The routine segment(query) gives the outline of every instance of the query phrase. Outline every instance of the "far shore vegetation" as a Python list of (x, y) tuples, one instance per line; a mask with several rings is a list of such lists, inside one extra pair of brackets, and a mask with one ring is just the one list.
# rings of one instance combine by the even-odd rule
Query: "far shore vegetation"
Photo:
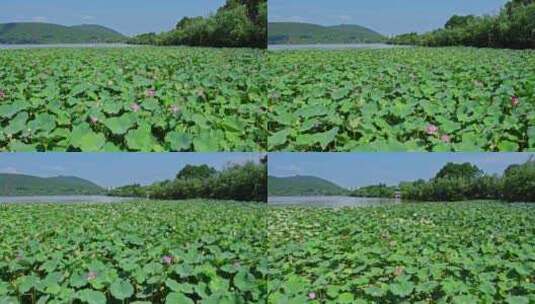
[(531, 159), (524, 163), (509, 166), (502, 175), (490, 175), (485, 173), (475, 165), (468, 163), (459, 164), (451, 163), (446, 164), (433, 178), (427, 181), (422, 179), (411, 182), (403, 182), (396, 186), (389, 186), (385, 184), (373, 185), (359, 188), (353, 191), (350, 195), (360, 197), (394, 197), (396, 192), (400, 192), (403, 199), (418, 201), (453, 201), (476, 200), (500, 200), (512, 202), (535, 202), (535, 160)]

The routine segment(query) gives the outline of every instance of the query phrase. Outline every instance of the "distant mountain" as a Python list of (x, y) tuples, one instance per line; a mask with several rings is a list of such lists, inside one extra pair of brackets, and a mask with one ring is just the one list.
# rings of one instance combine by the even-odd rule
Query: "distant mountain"
[(304, 195), (308, 196), (321, 195), (345, 195), (350, 192), (336, 184), (324, 179), (312, 176), (303, 176), (281, 177), (268, 176), (268, 195), (273, 196), (300, 196)]
[(46, 23), (27, 23), (10, 23), (0, 24), (0, 43), (5, 44), (44, 44), (67, 43), (109, 43), (124, 42), (129, 38), (116, 31), (100, 25), (86, 25), (68, 26)]
[(323, 26), (309, 23), (280, 22), (268, 23), (268, 44), (331, 44), (367, 43), (374, 43), (386, 41), (386, 37), (377, 32), (362, 26), (354, 25)]
[(106, 190), (94, 183), (81, 178), (69, 176), (47, 177), (46, 178), (19, 174), (0, 174), (0, 196), (24, 196), (47, 195), (92, 195), (105, 194)]

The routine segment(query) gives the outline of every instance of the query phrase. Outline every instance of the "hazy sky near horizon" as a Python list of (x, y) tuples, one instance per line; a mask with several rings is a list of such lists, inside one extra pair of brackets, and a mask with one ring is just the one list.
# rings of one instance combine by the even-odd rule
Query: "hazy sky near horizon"
[(448, 162), (460, 163), (469, 162), (476, 165), (488, 174), (501, 174), (509, 165), (524, 162), (534, 153), (270, 153), (268, 162), (269, 170), (269, 175), (278, 176), (310, 175), (320, 177), (329, 180), (347, 188), (359, 187), (373, 184), (384, 183), (391, 185), (396, 185), (403, 181), (412, 181), (420, 178), (427, 179), (432, 177)]
[(174, 27), (183, 16), (206, 16), (215, 11), (224, 4), (226, 0), (94, 0), (90, 1), (76, 0), (0, 0), (0, 23), (17, 22), (44, 22), (55, 23), (69, 26), (83, 24), (97, 24), (109, 27), (127, 35), (131, 35), (149, 32), (158, 32), (167, 31)]
[(415, 32), (425, 32), (442, 27), (451, 16), (455, 14), (462, 15), (473, 14), (477, 15), (496, 14), (499, 10), (508, 0), (457, 0), (439, 1), (417, 0), (307, 0), (268, 0), (269, 6), (269, 21), (282, 21), (305, 22), (325, 25), (356, 24), (368, 27), (381, 33), (387, 35)]
[(231, 163), (243, 163), (247, 161), (258, 161), (264, 153), (189, 153), (182, 153), (0, 153), (0, 173), (24, 174), (45, 177), (62, 175), (67, 176), (75, 176), (89, 180), (105, 187), (112, 187), (135, 183), (146, 184), (173, 178), (187, 164), (199, 165), (204, 164), (220, 169)]

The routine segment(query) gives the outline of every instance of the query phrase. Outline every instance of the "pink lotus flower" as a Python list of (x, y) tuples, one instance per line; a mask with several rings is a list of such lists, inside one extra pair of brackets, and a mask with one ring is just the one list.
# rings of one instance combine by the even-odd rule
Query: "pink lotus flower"
[(97, 117), (93, 116), (91, 116), (90, 119), (93, 124), (96, 124), (99, 120)]
[(450, 143), (451, 139), (451, 137), (449, 135), (445, 134), (441, 136), (441, 141), (443, 141), (445, 143)]
[(430, 135), (432, 135), (436, 134), (439, 130), (440, 129), (436, 126), (432, 124), (429, 124), (426, 128), (426, 133)]
[(97, 277), (97, 273), (93, 271), (91, 271), (87, 273), (86, 278), (88, 281), (95, 280)]
[(315, 292), (311, 292), (308, 294), (308, 298), (312, 300), (316, 299), (316, 294)]
[(132, 104), (131, 104), (130, 108), (131, 108), (133, 112), (138, 112), (141, 108), (139, 104), (135, 103), (134, 103)]
[(146, 91), (146, 95), (150, 97), (154, 97), (156, 93), (156, 90), (152, 89), (150, 89)]
[(164, 263), (168, 265), (172, 264), (173, 260), (173, 257), (171, 256), (166, 256), (168, 255), (165, 256), (164, 255), (162, 259), (163, 263)]
[(394, 275), (397, 276), (401, 276), (399, 275), (403, 274), (404, 270), (404, 267), (402, 266), (397, 266), (394, 271)]
[(175, 114), (179, 113), (180, 112), (180, 108), (176, 105), (172, 105), (171, 107), (171, 111)]
[(515, 107), (519, 105), (520, 103), (520, 101), (518, 97), (516, 96), (512, 96), (511, 99), (511, 103), (513, 107)]
[(4, 99), (6, 96), (5, 92), (1, 90), (0, 91), (0, 99)]

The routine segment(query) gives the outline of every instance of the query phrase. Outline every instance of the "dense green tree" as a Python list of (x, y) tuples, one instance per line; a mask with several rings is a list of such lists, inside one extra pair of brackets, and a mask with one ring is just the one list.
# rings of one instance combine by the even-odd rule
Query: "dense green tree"
[(463, 16), (455, 15), (449, 19), (445, 25), (446, 30), (447, 29), (451, 29), (468, 26), (467, 25), (476, 19), (474, 15)]
[(397, 190), (397, 187), (393, 186), (388, 186), (385, 184), (379, 184), (377, 185), (373, 185), (359, 188), (355, 190), (351, 193), (351, 196), (359, 197), (382, 198), (392, 198)]
[(514, 11), (520, 8), (522, 8), (526, 6), (528, 6), (535, 3), (535, 0), (513, 0), (506, 3), (505, 8), (505, 10), (508, 15), (512, 15)]
[(454, 163), (448, 163), (436, 174), (435, 179), (448, 178), (463, 178), (469, 180), (479, 177), (483, 175), (483, 171), (482, 171), (476, 166), (469, 163), (458, 164)]
[(511, 166), (505, 171), (503, 179), (503, 194), (505, 199), (511, 201), (535, 201), (535, 160), (531, 159), (522, 165), (515, 165)]
[(267, 0), (227, 0), (226, 4), (217, 10), (216, 14), (206, 17), (185, 17), (181, 19), (173, 30), (159, 35), (144, 34), (132, 38), (128, 43), (139, 44), (168, 45), (182, 45), (199, 46), (222, 47), (242, 47), (267, 48)]
[(177, 179), (194, 179), (196, 178), (200, 179), (204, 179), (209, 177), (217, 173), (217, 170), (207, 165), (203, 164), (204, 165), (186, 165), (176, 176)]
[(156, 199), (177, 199), (200, 198), (208, 198), (226, 200), (253, 201), (267, 202), (267, 164), (261, 161), (260, 163), (249, 162), (244, 164), (235, 164), (228, 167), (219, 172), (207, 165), (195, 166), (190, 165), (185, 167), (178, 174), (175, 180), (159, 182), (148, 186), (132, 185), (117, 188), (111, 191), (110, 195), (118, 196), (139, 197), (146, 197)]
[(443, 29), (439, 29), (431, 32), (419, 35), (414, 33), (399, 35), (391, 39), (389, 43), (428, 46), (465, 46), (522, 49), (531, 48), (535, 48), (535, 0), (514, 0), (508, 2), (498, 15), (494, 16), (454, 16), (450, 18)]
[(454, 201), (478, 199), (492, 199), (512, 201), (516, 201), (535, 202), (535, 160), (530, 160), (524, 164), (518, 165), (512, 165), (506, 169), (502, 177), (494, 175), (486, 175), (477, 167), (467, 163), (463, 164), (446, 164), (434, 178), (428, 181), (420, 180), (413, 182), (409, 182), (399, 183), (403, 198), (421, 201)]

